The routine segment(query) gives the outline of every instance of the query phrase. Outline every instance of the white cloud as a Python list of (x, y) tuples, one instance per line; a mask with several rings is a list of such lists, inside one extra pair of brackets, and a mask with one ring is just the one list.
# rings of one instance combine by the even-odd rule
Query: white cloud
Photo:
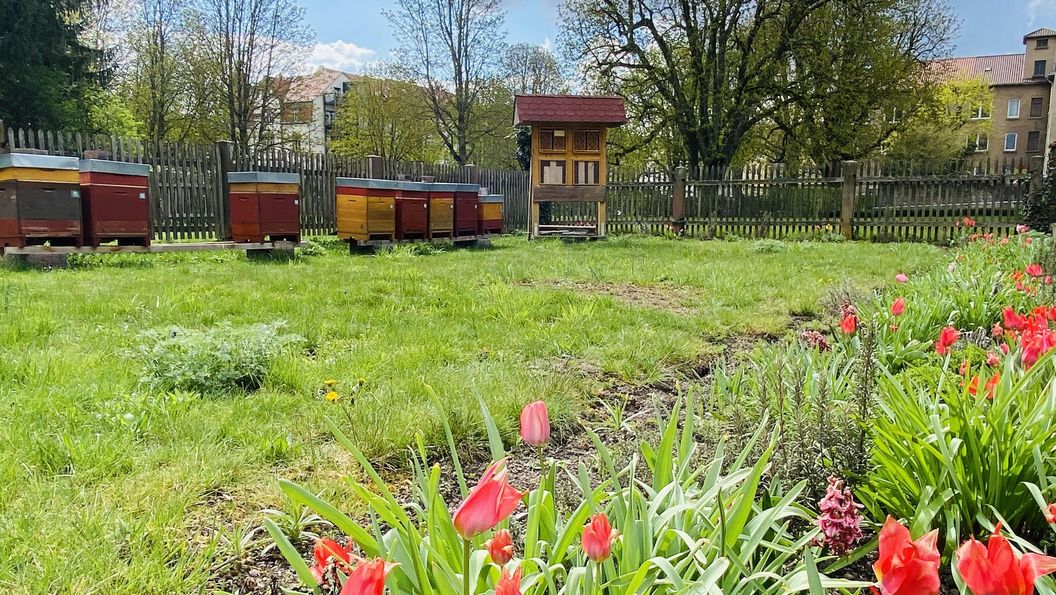
[(316, 43), (307, 61), (311, 68), (321, 66), (346, 71), (357, 71), (370, 62), (377, 51), (362, 47), (354, 43), (337, 40), (329, 43)]
[(1052, 20), (1056, 15), (1056, 0), (1029, 0), (1026, 9), (1029, 19), (1028, 26), (1034, 26), (1037, 22)]
[(543, 42), (541, 45), (542, 49), (549, 51), (552, 47), (552, 42), (549, 36), (548, 36), (546, 37), (545, 37)]

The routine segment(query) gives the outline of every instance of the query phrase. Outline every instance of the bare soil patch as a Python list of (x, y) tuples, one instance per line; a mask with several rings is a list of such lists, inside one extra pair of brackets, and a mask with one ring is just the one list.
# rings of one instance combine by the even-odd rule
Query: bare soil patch
[(525, 282), (524, 286), (535, 287), (540, 286), (573, 291), (590, 295), (602, 295), (611, 297), (632, 306), (650, 308), (687, 316), (696, 314), (695, 303), (701, 298), (694, 291), (685, 287), (665, 284), (657, 285), (641, 285), (600, 282), (544, 281)]

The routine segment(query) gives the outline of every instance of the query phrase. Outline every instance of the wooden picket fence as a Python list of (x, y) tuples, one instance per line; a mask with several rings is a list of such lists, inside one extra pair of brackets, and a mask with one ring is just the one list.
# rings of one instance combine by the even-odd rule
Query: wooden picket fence
[(1032, 171), (1040, 171), (1041, 157), (1031, 159), (985, 159), (938, 163), (915, 163), (887, 161), (847, 162), (795, 169), (781, 164), (757, 164), (736, 168), (704, 168), (693, 176), (681, 169), (673, 172), (611, 170), (607, 198), (610, 230), (614, 232), (663, 233), (677, 229), (692, 237), (711, 238), (729, 236), (767, 238), (811, 237), (823, 233), (844, 233), (845, 225), (855, 239), (882, 241), (914, 240), (946, 243), (959, 232), (957, 223), (967, 217), (978, 221), (980, 231), (1007, 235), (1019, 220), (1022, 204), (1027, 195)]
[[(677, 228), (691, 237), (712, 238), (725, 236), (791, 238), (849, 231), (857, 239), (947, 242), (958, 232), (956, 222), (966, 217), (977, 220), (981, 230), (1007, 234), (1018, 221), (1033, 171), (1040, 171), (1041, 156), (1030, 159), (989, 159), (934, 163), (882, 161), (850, 162), (793, 168), (782, 164), (753, 164), (735, 168), (702, 168), (697, 172), (636, 171), (612, 167), (609, 172), (607, 199), (609, 233), (664, 233)], [(231, 154), (230, 143), (207, 145), (176, 142), (149, 142), (104, 135), (4, 128), (0, 121), (0, 147), (15, 150), (33, 150), (78, 157), (86, 151), (105, 151), (111, 159), (151, 165), (150, 188), (153, 224), (156, 236), (163, 240), (219, 238), (226, 233), (224, 183), (226, 171), (271, 171), (297, 173), (301, 175), (302, 225), (307, 234), (333, 234), (335, 227), (335, 180), (338, 176), (417, 180), (429, 176), (439, 182), (478, 183), (505, 197), (505, 222), (508, 232), (527, 229), (529, 172), (454, 165), (388, 161), (375, 157), (363, 158), (272, 150), (249, 155)], [(554, 203), (546, 215), (554, 223), (593, 222), (597, 212), (594, 204)]]
[(302, 229), (309, 235), (333, 235), (336, 225), (336, 177), (366, 177), (418, 180), (430, 175), (438, 182), (479, 183), (491, 192), (505, 195), (506, 229), (512, 231), (526, 229), (528, 190), (528, 172), (442, 164), (390, 161), (369, 157), (356, 158), (331, 154), (291, 152), (277, 149), (257, 152), (253, 155), (233, 154), (230, 142), (207, 145), (178, 142), (150, 142), (107, 135), (90, 135), (73, 132), (49, 131), (5, 128), (0, 120), (0, 147), (12, 150), (34, 150), (56, 155), (81, 156), (86, 151), (103, 151), (113, 160), (151, 165), (150, 186), (151, 214), (155, 237), (165, 241), (188, 239), (213, 240), (223, 236), (227, 227), (224, 190), (227, 171), (267, 171), (297, 173), (301, 176), (301, 207)]

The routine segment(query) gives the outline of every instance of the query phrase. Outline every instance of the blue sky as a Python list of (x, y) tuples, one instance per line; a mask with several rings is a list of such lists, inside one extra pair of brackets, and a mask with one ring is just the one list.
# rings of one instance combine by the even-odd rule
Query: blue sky
[[(315, 30), (318, 42), (311, 59), (312, 65), (324, 65), (354, 72), (373, 62), (389, 58), (391, 50), (398, 45), (386, 20), (380, 12), (392, 4), (386, 0), (302, 0), (306, 8), (308, 24)], [(975, 55), (1023, 52), (1022, 36), (1029, 31), (1045, 26), (1056, 29), (1056, 0), (948, 0), (961, 19), (954, 55)], [(557, 8), (559, 0), (505, 0), (504, 5), (507, 11), (506, 30), (509, 42), (555, 43), (559, 28)]]

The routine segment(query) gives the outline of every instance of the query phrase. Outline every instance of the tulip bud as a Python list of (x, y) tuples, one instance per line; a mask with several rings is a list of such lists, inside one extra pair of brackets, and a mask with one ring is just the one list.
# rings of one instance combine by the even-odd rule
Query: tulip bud
[(588, 557), (595, 562), (601, 562), (609, 558), (612, 546), (619, 535), (618, 531), (612, 528), (607, 517), (603, 512), (593, 516), (582, 532), (582, 546)]
[(496, 532), (486, 543), (486, 548), (493, 562), (501, 566), (513, 559), (514, 555), (514, 547), (511, 534), (508, 530), (503, 529)]
[(550, 426), (547, 408), (545, 402), (537, 401), (524, 406), (520, 416), (520, 433), (523, 440), (528, 444), (537, 448), (544, 446), (548, 442), (550, 435)]

